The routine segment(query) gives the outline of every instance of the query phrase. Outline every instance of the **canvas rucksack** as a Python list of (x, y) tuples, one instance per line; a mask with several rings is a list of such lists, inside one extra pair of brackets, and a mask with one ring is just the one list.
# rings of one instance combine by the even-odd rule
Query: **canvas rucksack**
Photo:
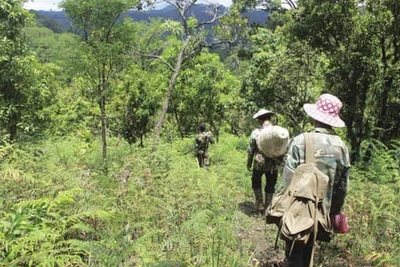
[(286, 149), (288, 142), (289, 138), (289, 134), (288, 130), (282, 127), (274, 125), (269, 125), (260, 129), (258, 135), (256, 139), (256, 143), (258, 151), (255, 155), (254, 159), (257, 164), (261, 169), (265, 169), (267, 165), (268, 160), (276, 158), (281, 157), (286, 153)]
[(287, 145), (289, 141), (289, 131), (285, 128), (275, 125), (269, 125), (260, 129), (260, 130), (256, 139), (257, 148), (261, 154), (268, 158), (275, 158), (283, 156), (286, 152)]
[[(319, 227), (322, 227), (327, 233), (331, 232), (331, 224), (328, 211), (324, 209), (323, 201), (328, 187), (329, 177), (318, 169), (315, 164), (313, 156), (314, 151), (312, 144), (312, 134), (305, 133), (305, 163), (301, 164), (295, 169), (288, 187), (285, 192), (276, 195), (272, 201), (271, 205), (267, 208), (266, 217), (267, 223), (276, 223), (278, 226), (278, 232), (275, 247), (279, 238), (290, 241), (301, 242), (307, 243), (312, 236), (315, 243)], [(313, 263), (313, 256), (311, 257), (310, 267)]]

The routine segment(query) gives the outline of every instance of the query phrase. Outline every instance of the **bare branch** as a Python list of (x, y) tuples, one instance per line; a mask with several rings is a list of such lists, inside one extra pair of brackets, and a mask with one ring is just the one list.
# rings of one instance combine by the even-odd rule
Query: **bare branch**
[(139, 52), (133, 52), (128, 54), (131, 56), (140, 56), (148, 58), (158, 59), (159, 60), (163, 63), (172, 71), (174, 71), (174, 67), (165, 60), (160, 56), (151, 54), (147, 54)]
[(190, 34), (189, 27), (188, 27), (186, 14), (190, 9), (197, 1), (198, 0), (164, 0), (164, 2), (169, 4), (173, 6), (178, 13), (181, 19), (181, 22), (183, 26), (186, 36), (189, 36)]
[(169, 4), (173, 6), (179, 13), (182, 19), (185, 19), (186, 17), (186, 13), (191, 7), (197, 3), (197, 0), (164, 0), (164, 2)]
[(196, 28), (200, 28), (202, 26), (211, 24), (224, 17), (227, 13), (226, 10), (223, 14), (219, 15), (218, 16), (219, 5), (213, 5), (214, 9), (214, 10), (209, 13), (210, 14), (213, 16), (211, 20), (202, 22), (203, 23), (199, 23)]
[(238, 37), (236, 35), (233, 39), (229, 40), (220, 40), (209, 43), (205, 41), (199, 42), (197, 47), (193, 49), (190, 53), (185, 54), (183, 61), (185, 61), (191, 58), (195, 55), (199, 53), (203, 48), (215, 48), (213, 47), (229, 44), (233, 44), (235, 39)]

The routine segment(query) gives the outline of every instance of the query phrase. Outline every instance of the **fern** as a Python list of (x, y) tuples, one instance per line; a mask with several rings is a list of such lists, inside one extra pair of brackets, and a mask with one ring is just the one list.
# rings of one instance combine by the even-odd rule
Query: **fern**
[[(100, 148), (96, 140), (86, 144), (76, 137), (47, 140), (37, 144), (8, 148), (6, 161), (0, 170), (1, 187), (0, 240), (0, 266), (174, 266), (248, 266), (255, 244), (241, 240), (239, 235), (252, 226), (252, 219), (239, 210), (239, 203), (252, 201), (251, 175), (245, 168), (247, 138), (221, 134), (219, 143), (210, 146), (211, 166), (207, 169), (198, 169), (192, 151), (192, 138), (172, 140), (168, 143), (161, 143), (158, 152), (151, 159), (150, 149), (131, 146), (116, 138), (110, 138), (108, 173), (104, 173)], [(356, 166), (352, 168), (349, 194), (345, 208), (351, 227), (351, 234), (339, 236), (325, 247), (320, 247), (319, 262), (325, 266), (338, 266), (346, 261), (377, 266), (392, 266), (399, 262), (400, 245), (398, 212), (400, 204), (397, 196), (400, 190), (398, 169), (399, 142), (394, 142), (387, 147), (375, 142), (374, 152), (368, 167)], [(266, 240), (273, 240), (274, 234), (273, 230), (270, 235)], [(42, 153), (35, 153), (39, 146)]]
[(398, 141), (392, 141), (389, 147), (386, 146), (382, 143), (376, 140), (372, 140), (369, 142), (364, 142), (362, 146), (367, 147), (365, 150), (369, 151), (370, 155), (367, 160), (365, 170), (363, 177), (373, 182), (382, 184), (389, 183), (396, 183), (400, 181), (400, 171), (398, 167), (400, 163), (400, 146)]
[(99, 210), (81, 212), (76, 214), (68, 214), (67, 207), (76, 203), (75, 198), (82, 193), (81, 189), (74, 188), (69, 191), (61, 192), (55, 199), (47, 198), (25, 201), (15, 204), (14, 211), (3, 215), (0, 223), (1, 231), (4, 235), (1, 248), (3, 261), (11, 265), (44, 266), (65, 266), (69, 265), (78, 266), (86, 266), (85, 261), (90, 254), (90, 247), (85, 243), (92, 240), (97, 236), (94, 234), (102, 224), (107, 224), (109, 219), (113, 217), (112, 213)]

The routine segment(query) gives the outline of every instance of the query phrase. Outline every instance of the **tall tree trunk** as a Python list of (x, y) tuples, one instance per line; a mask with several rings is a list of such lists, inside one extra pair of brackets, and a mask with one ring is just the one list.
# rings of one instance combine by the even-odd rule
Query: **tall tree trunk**
[(360, 159), (361, 143), (364, 137), (363, 127), (364, 119), (364, 112), (366, 104), (366, 95), (368, 84), (369, 83), (363, 84), (363, 79), (366, 78), (361, 76), (366, 70), (356, 65), (353, 65), (347, 79), (343, 79), (349, 81), (347, 82), (348, 88), (347, 95), (345, 100), (347, 107), (347, 122), (346, 120), (347, 128), (347, 136), (350, 141), (350, 158), (352, 165)]
[(106, 101), (104, 94), (103, 96), (101, 96), (100, 102), (101, 122), (101, 126), (102, 146), (102, 152), (103, 162), (106, 163), (107, 157), (107, 128)]
[(174, 113), (175, 119), (177, 123), (177, 129), (182, 139), (183, 137), (184, 139), (185, 134), (183, 133), (185, 133), (184, 129), (181, 125), (182, 122), (181, 121), (179, 116), (177, 112), (175, 111)]
[[(379, 116), (377, 116), (377, 121), (376, 125), (378, 129), (386, 129), (387, 111), (388, 106), (389, 92), (392, 86), (392, 78), (389, 72), (388, 59), (386, 47), (386, 37), (387, 36), (383, 35), (380, 40), (381, 48), (381, 60), (383, 67), (384, 79), (382, 91), (379, 93), (379, 97), (377, 101), (379, 104), (377, 105), (378, 111)], [(385, 133), (381, 131), (377, 133), (375, 137), (381, 140), (385, 140)]]
[(156, 150), (157, 150), (160, 138), (160, 133), (167, 114), (172, 95), (173, 90), (175, 86), (177, 79), (178, 76), (181, 70), (182, 65), (186, 48), (187, 47), (189, 43), (190, 37), (187, 37), (182, 47), (177, 56), (175, 65), (174, 70), (170, 79), (168, 90), (162, 106), (162, 108), (159, 120), (156, 124), (154, 132), (154, 138), (152, 146), (152, 150), (151, 151), (153, 155)]
[(16, 140), (17, 138), (18, 127), (17, 125), (19, 121), (20, 123), (21, 117), (15, 110), (13, 111), (11, 111), (11, 113), (9, 117), (9, 121), (7, 126), (10, 140), (12, 142)]

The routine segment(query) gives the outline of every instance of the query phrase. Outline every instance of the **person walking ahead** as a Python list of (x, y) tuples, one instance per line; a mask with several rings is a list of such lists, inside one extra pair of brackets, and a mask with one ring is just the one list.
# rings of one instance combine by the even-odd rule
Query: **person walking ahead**
[(203, 123), (201, 123), (198, 128), (198, 133), (195, 137), (194, 148), (195, 156), (197, 160), (198, 164), (199, 167), (204, 168), (204, 167), (209, 166), (210, 162), (209, 157), (209, 153), (208, 149), (210, 143), (214, 143), (214, 139), (212, 134), (210, 131), (206, 131), (206, 125)]
[[(253, 117), (253, 119), (257, 119), (260, 127), (252, 131), (250, 138), (247, 157), (247, 167), (248, 171), (252, 171), (252, 188), (254, 192), (257, 211), (264, 212), (266, 207), (270, 204), (274, 193), (278, 175), (278, 170), (283, 158), (267, 158), (261, 153), (257, 145), (257, 139), (260, 133), (263, 128), (273, 126), (273, 125), (270, 121), (274, 113), (265, 109), (260, 109)], [(262, 182), (262, 177), (264, 174), (266, 178), (266, 184), (264, 189), (265, 193), (265, 202), (263, 201)]]
[[(330, 94), (322, 94), (318, 99), (316, 104), (304, 104), (304, 111), (314, 120), (315, 128), (312, 132), (310, 140), (312, 143), (314, 161), (318, 169), (329, 177), (328, 188), (325, 196), (323, 200), (323, 204), (332, 216), (340, 213), (343, 206), (347, 191), (350, 163), (348, 151), (347, 147), (341, 139), (335, 132), (333, 127), (345, 127), (345, 123), (341, 119), (339, 115), (342, 105), (341, 101), (336, 97)], [(284, 192), (289, 186), (293, 173), (297, 166), (305, 162), (305, 139), (304, 134), (300, 134), (293, 139), (289, 147), (280, 185), (277, 191)], [(286, 266), (295, 267), (306, 267), (310, 265), (314, 243), (314, 238), (309, 238), (308, 243), (304, 243), (293, 241), (286, 241), (285, 256), (286, 254)], [(326, 232), (323, 227), (319, 227), (317, 234), (316, 240), (329, 242), (331, 238), (330, 233)]]

